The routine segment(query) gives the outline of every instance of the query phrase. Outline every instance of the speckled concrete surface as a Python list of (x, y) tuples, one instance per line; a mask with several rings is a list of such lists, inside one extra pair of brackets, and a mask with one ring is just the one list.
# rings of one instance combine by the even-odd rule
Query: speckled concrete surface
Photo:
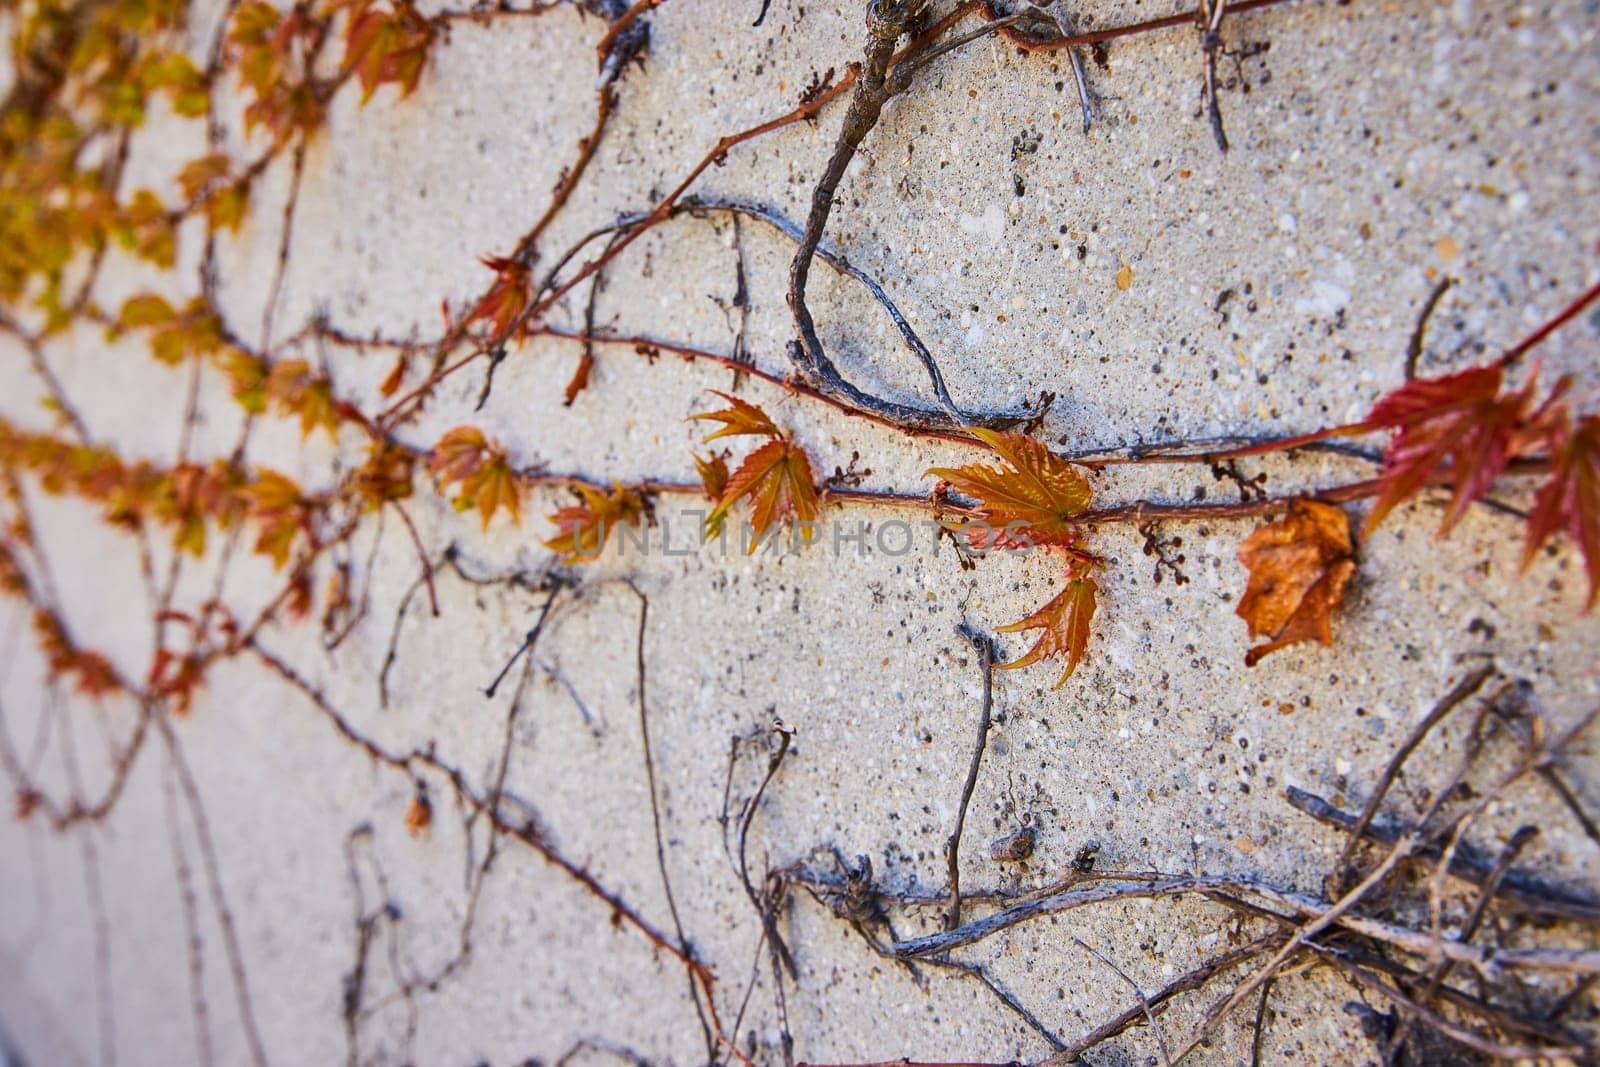
[[(981, 40), (940, 61), (887, 111), (843, 183), (828, 240), (883, 283), (936, 354), (959, 404), (998, 410), (1057, 393), (1041, 435), (1071, 449), (1222, 435), (1295, 432), (1357, 417), (1401, 379), (1406, 340), (1439, 277), (1456, 280), (1430, 324), (1421, 372), (1459, 370), (1515, 341), (1596, 278), (1600, 229), (1600, 13), (1591, 0), (1539, 5), (1307, 1), (1230, 19), (1225, 158), (1199, 114), (1199, 57), (1190, 30), (1116, 42), (1087, 68), (1098, 120), (1084, 135), (1066, 63)], [(264, 640), (323, 688), (358, 728), (398, 748), (424, 746), (487, 781), (511, 738), (505, 788), (530, 803), (550, 839), (656, 923), (666, 924), (635, 706), (636, 585), (648, 595), (647, 690), (669, 869), (685, 931), (719, 976), (720, 1011), (732, 1019), (762, 932), (723, 844), (729, 740), (783, 718), (797, 737), (751, 832), (754, 865), (868, 856), (888, 885), (936, 892), (979, 710), (980, 675), (957, 624), (989, 630), (1027, 615), (1058, 588), (1059, 564), (1042, 557), (988, 559), (971, 571), (919, 530), (913, 552), (607, 555), (557, 607), (520, 693), (480, 694), (538, 613), (544, 594), (441, 574), (439, 619), (409, 602), (383, 707), (378, 677), (417, 563), (395, 522), (357, 537), (354, 559), (377, 547), (368, 618), (331, 654), (308, 628), (274, 628)], [(1132, 528), (1097, 529), (1091, 546), (1108, 560), (1089, 659), (1064, 689), (1048, 666), (997, 675), (994, 726), (964, 836), (967, 886), (1047, 885), (1092, 838), (1102, 865), (1247, 874), (1314, 891), (1342, 841), (1283, 802), (1290, 784), (1356, 805), (1417, 718), (1482, 654), (1531, 684), (1554, 730), (1600, 701), (1600, 619), (1582, 617), (1582, 566), (1566, 548), (1517, 576), (1520, 526), (1479, 507), (1441, 544), (1431, 500), (1401, 511), (1367, 543), (1331, 649), (1301, 645), (1246, 670), (1235, 551), (1250, 522), (1179, 525), (1188, 584), (1158, 583)], [(488, 841), (439, 795), (432, 829), (406, 833), (410, 784), (343, 743), (304, 699), (259, 668), (226, 665), (176, 731), (204, 802), (252, 1008), (270, 1058), (280, 1062), (547, 1063), (589, 1037), (671, 1064), (705, 1059), (681, 970), (535, 854), (507, 847), (474, 901), (467, 876)], [(592, 112), (595, 21), (563, 8), (540, 18), (454, 26), (410, 100), (342, 94), (308, 158), (276, 337), (320, 313), (354, 334), (427, 335), (487, 282), (477, 257), (500, 252), (535, 219)], [(72, 836), (29, 822), (0, 824), (0, 1021), (29, 1063), (193, 1061), (203, 1030), (219, 1062), (244, 1060), (234, 965), (208, 904), (191, 953), (179, 869), (204, 863), (167, 754), (147, 752), (112, 819)], [(652, 13), (649, 61), (621, 83), (618, 116), (548, 249), (653, 202), (725, 134), (784, 112), (813, 77), (858, 58), (861, 16), (855, 6), (777, 1), (760, 29), (744, 0), (674, 0)], [(478, 378), (454, 378), (407, 436), (422, 446), (463, 420), (481, 425), (526, 463), (614, 478), (689, 479), (708, 388), (728, 388), (728, 373), (603, 348), (589, 391), (562, 407), (574, 346), (540, 339), (516, 349), (477, 415)], [(817, 902), (796, 893), (783, 919), (799, 972), (786, 999), (797, 1058), (818, 1062), (1039, 1058), (1049, 1047), (973, 981), (888, 964)], [(640, 241), (607, 273), (596, 307), (600, 327), (731, 351), (740, 320), (731, 307), (741, 258), (752, 300), (745, 338), (755, 363), (782, 373), (791, 325), (782, 294), (792, 245), (757, 224), (680, 218)], [(1054, 1031), (1070, 1038), (1129, 1006), (1129, 990), (1071, 940), (1086, 940), (1150, 990), (1229, 940), (1227, 913), (1199, 902), (1138, 902), (1057, 916), (966, 951)], [(137, 557), (83, 508), (38, 502), (65, 602), (88, 642), (135, 666), (149, 655)], [(131, 455), (168, 454), (184, 400), (180, 378), (87, 330), (51, 344), (50, 358), (92, 426)], [(866, 488), (925, 491), (924, 470), (971, 454), (905, 439), (757, 383), (747, 386), (830, 471), (859, 453)], [(64, 703), (46, 694), (22, 617), (7, 609), (0, 632), (6, 729), (59, 782), (63, 738), (76, 738), (92, 782), (98, 742), (125, 709)], [(847, 376), (878, 394), (929, 403), (924, 374), (864, 292), (820, 271), (810, 290), (824, 339)], [(735, 150), (695, 188), (801, 218), (843, 108)], [(1315, 973), (1278, 985), (1266, 1062), (1367, 1063), (1373, 1054), (1343, 1005), (1359, 995), (1334, 977)], [(541, 570), (551, 493), (484, 533), (424, 493), (414, 511), (429, 546), (456, 543), (467, 574)], [(1572, 886), (1600, 886), (1600, 856), (1546, 791), (1512, 794), (1474, 830), (1489, 851), (1520, 823), (1545, 828), (1525, 862)], [(247, 337), (259, 334), (289, 174), (271, 171), (241, 237), (221, 243), (224, 305)], [(1181, 499), (1232, 492), (1202, 467), (1152, 467), (1095, 475), (1098, 500)], [(331, 449), (285, 425), (257, 435), (250, 457), (306, 479), (327, 478)], [(1361, 461), (1315, 456), (1247, 463), (1277, 492), (1364, 476)], [(1594, 378), (1600, 323), (1589, 318), (1542, 348), (1544, 374)], [(353, 1040), (342, 1011), (362, 914), (387, 899), (396, 913), (378, 926)], [(199, 145), (154, 133), (135, 144), (130, 183), (162, 186)], [(357, 400), (373, 404), (388, 358), (313, 351)], [(762, 1063), (782, 1062), (766, 968), (740, 1025)], [(3, 412), (17, 423), (45, 424), (25, 359), (6, 351)], [(433, 975), (454, 955), (470, 908), (472, 955), (435, 990), (395, 998), (396, 979)], [(1411, 804), (1463, 745), (1457, 723), (1397, 793)], [(1106, 1065), (1156, 1062), (1156, 1039), (1138, 1028), (1092, 1055)], [(1166, 13), (1172, 5), (1095, 1), (1077, 15), (1089, 27)], [(1239, 1020), (1190, 1062), (1249, 1062), (1248, 1020)], [(223, 452), (238, 429), (217, 383), (199, 447)], [(1027, 824), (1039, 841), (1026, 865), (996, 864), (987, 845)], [(268, 570), (246, 562), (230, 575), (228, 595), (246, 606), (269, 595)], [(164, 280), (118, 264), (101, 288), (104, 305)], [(736, 804), (758, 785), (764, 759), (747, 752), (731, 777)], [(1572, 762), (1581, 795), (1600, 806), (1593, 748)], [(664, 500), (658, 518), (681, 545), (695, 520)], [(884, 508), (837, 513), (876, 526), (924, 515)], [(1164, 1017), (1168, 1035), (1193, 1025), (1204, 998)]]

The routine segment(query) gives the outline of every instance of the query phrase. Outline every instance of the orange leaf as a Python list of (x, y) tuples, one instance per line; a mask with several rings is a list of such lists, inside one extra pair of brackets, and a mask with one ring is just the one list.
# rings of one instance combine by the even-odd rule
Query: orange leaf
[(1093, 495), (1087, 480), (1074, 464), (1054, 456), (1042, 442), (1027, 436), (974, 428), (970, 432), (998, 453), (1004, 465), (998, 468), (977, 464), (953, 468), (932, 468), (924, 473), (948, 481), (956, 490), (981, 502), (974, 514), (990, 528), (987, 534), (968, 533), (977, 548), (1040, 545), (1073, 547), (1081, 538), (1071, 519), (1088, 509)]
[(366, 103), (379, 85), (390, 82), (399, 84), (403, 95), (407, 95), (415, 88), (434, 35), (433, 26), (423, 19), (407, 4), (393, 11), (380, 11), (369, 8), (352, 19), (346, 33), (345, 67), (355, 70), (363, 88), (362, 104)]
[(1312, 639), (1332, 645), (1330, 615), (1340, 606), (1345, 585), (1355, 571), (1348, 515), (1338, 507), (1314, 501), (1298, 501), (1285, 517), (1257, 529), (1241, 544), (1237, 557), (1250, 573), (1248, 585), (1236, 608), (1236, 614), (1247, 622), (1251, 637), (1267, 637), (1270, 641), (1249, 650), (1244, 661), (1250, 667), (1269, 654), (1291, 644)]
[(1043, 607), (1023, 620), (997, 628), (998, 632), (1011, 633), (1038, 629), (1042, 631), (1035, 645), (1019, 659), (999, 666), (1003, 669), (1021, 668), (1047, 659), (1066, 657), (1066, 670), (1053, 688), (1060, 688), (1071, 676), (1084, 655), (1090, 635), (1090, 624), (1095, 611), (1098, 586), (1092, 577), (1085, 576), (1070, 580), (1061, 593)]
[(483, 265), (496, 272), (497, 277), (490, 289), (476, 304), (462, 326), (469, 326), (478, 320), (493, 324), (493, 337), (497, 340), (504, 340), (529, 303), (529, 267), (514, 260), (500, 257), (485, 257), (480, 260)]
[(693, 458), (707, 497), (715, 503), (720, 500), (726, 488), (730, 473), (723, 456), (715, 454), (705, 458), (696, 453)]
[(408, 806), (405, 816), (405, 826), (409, 834), (415, 837), (421, 835), (432, 823), (432, 804), (426, 792), (419, 790), (413, 796)]
[(728, 401), (732, 405), (728, 408), (691, 416), (691, 420), (709, 420), (723, 423), (724, 427), (704, 438), (707, 442), (723, 437), (746, 435), (778, 437), (781, 433), (767, 414), (759, 407), (731, 395), (712, 390), (714, 394)]
[(16, 792), (14, 818), (19, 822), (29, 819), (43, 798), (42, 794), (35, 790), (28, 788), (19, 788)]
[(286, 613), (289, 619), (299, 621), (309, 616), (313, 603), (313, 592), (310, 574), (306, 571), (300, 571), (291, 581), (284, 604)]
[(1385, 451), (1381, 490), (1363, 527), (1363, 536), (1369, 535), (1398, 504), (1408, 499), (1436, 477), (1449, 477), (1454, 483), (1451, 502), (1438, 533), (1446, 536), (1473, 500), (1480, 498), (1516, 452), (1517, 431), (1528, 413), (1535, 382), (1515, 394), (1501, 395), (1502, 370), (1493, 365), (1438, 378), (1413, 380), (1379, 400), (1363, 426), (1396, 431)]
[(780, 439), (771, 441), (752, 452), (730, 478), (719, 501), (705, 522), (706, 536), (717, 536), (731, 506), (742, 497), (750, 497), (752, 527), (756, 535), (748, 549), (752, 553), (766, 532), (778, 521), (794, 520), (806, 523), (814, 522), (820, 510), (808, 456), (804, 449), (790, 442)]
[(327, 377), (313, 370), (305, 360), (281, 360), (272, 366), (265, 383), (266, 397), (278, 405), (284, 414), (297, 416), (301, 424), (303, 436), (308, 436), (319, 427), (325, 429), (331, 438), (337, 436), (339, 416), (333, 397), (331, 384)]
[(208, 186), (226, 176), (230, 171), (232, 166), (230, 158), (226, 153), (211, 153), (191, 161), (184, 166), (178, 176), (177, 180), (186, 200), (196, 200)]
[(489, 446), (483, 432), (474, 426), (460, 426), (447, 431), (434, 446), (429, 463), (429, 471), (440, 479), (441, 486), (464, 480), (476, 472), (488, 451)]
[(643, 512), (643, 503), (638, 495), (617, 484), (611, 495), (589, 486), (580, 484), (575, 488), (583, 500), (582, 504), (561, 508), (549, 517), (560, 531), (557, 537), (544, 541), (544, 545), (559, 553), (563, 564), (574, 564), (592, 561), (599, 556), (613, 529), (623, 523), (637, 527)]
[(1582, 417), (1575, 430), (1564, 426), (1553, 435), (1551, 446), (1553, 468), (1550, 478), (1539, 490), (1529, 515), (1522, 566), (1525, 570), (1538, 550), (1556, 531), (1565, 531), (1584, 556), (1589, 586), (1586, 611), (1592, 610), (1600, 596), (1600, 414)]
[(369, 445), (367, 462), (351, 473), (351, 488), (370, 510), (375, 510), (385, 503), (409, 498), (413, 491), (413, 457), (401, 448), (385, 442)]
[(397, 358), (395, 363), (379, 387), (380, 394), (385, 397), (392, 397), (398, 390), (403, 381), (409, 366), (409, 357), (403, 353)]
[(325, 116), (325, 106), (314, 85), (308, 80), (293, 84), (274, 82), (253, 102), (245, 108), (245, 126), (248, 134), (257, 124), (264, 125), (271, 133), (276, 142), (284, 142), (297, 132), (309, 136), (322, 122)]
[(457, 502), (470, 500), (476, 504), (485, 530), (498, 509), (503, 506), (510, 512), (513, 522), (520, 524), (520, 486), (504, 455), (499, 453), (491, 453), (490, 458), (480, 466), (475, 475), (462, 483), (462, 496)]
[(79, 648), (73, 643), (57, 618), (42, 608), (34, 612), (33, 625), (38, 642), (45, 655), (52, 677), (71, 677), (77, 691), (94, 699), (119, 691), (124, 688), (109, 660), (98, 652)]
[(250, 515), (261, 526), (253, 550), (273, 559), (275, 567), (281, 568), (287, 563), (295, 542), (301, 531), (307, 529), (308, 509), (300, 489), (292, 480), (272, 470), (262, 469), (255, 482), (242, 491), (250, 504)]
[(446, 432), (435, 445), (428, 469), (438, 478), (441, 487), (454, 483), (460, 483), (460, 491), (453, 503), (460, 509), (475, 507), (480, 512), (485, 530), (497, 509), (504, 505), (510, 512), (514, 522), (520, 522), (520, 486), (503, 452), (490, 445), (480, 429), (470, 426), (460, 426)]

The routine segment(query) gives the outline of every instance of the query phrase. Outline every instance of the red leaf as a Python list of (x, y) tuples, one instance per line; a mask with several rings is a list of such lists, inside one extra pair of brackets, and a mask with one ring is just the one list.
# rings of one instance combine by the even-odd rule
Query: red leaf
[(441, 484), (445, 485), (465, 479), (475, 473), (488, 451), (488, 442), (480, 429), (472, 426), (460, 426), (447, 431), (434, 446), (429, 462), (429, 471), (438, 477)]
[(1523, 427), (1533, 396), (1534, 380), (1517, 393), (1501, 395), (1502, 370), (1493, 365), (1439, 378), (1413, 380), (1379, 400), (1363, 426), (1395, 430), (1385, 453), (1380, 492), (1362, 530), (1365, 537), (1397, 506), (1435, 479), (1448, 477), (1454, 484), (1451, 500), (1438, 534), (1445, 536), (1473, 500), (1479, 499), (1520, 448), (1518, 431)]
[(582, 354), (578, 365), (564, 390), (564, 406), (571, 407), (583, 390), (587, 388), (591, 371), (594, 363), (592, 352), (586, 347)]
[(527, 266), (514, 260), (501, 257), (485, 257), (480, 260), (486, 267), (496, 272), (497, 277), (490, 289), (473, 308), (463, 325), (468, 326), (477, 321), (492, 323), (494, 340), (504, 340), (529, 303), (530, 297), (529, 289), (530, 271)]
[(1584, 556), (1589, 587), (1585, 611), (1593, 610), (1600, 595), (1600, 414), (1582, 417), (1575, 429), (1562, 425), (1551, 438), (1551, 449), (1553, 469), (1549, 479), (1539, 490), (1529, 515), (1522, 566), (1525, 570), (1538, 550), (1556, 531), (1565, 531)]
[(397, 358), (395, 363), (380, 385), (379, 390), (380, 394), (386, 398), (391, 397), (397, 392), (404, 379), (409, 366), (409, 357), (403, 354)]

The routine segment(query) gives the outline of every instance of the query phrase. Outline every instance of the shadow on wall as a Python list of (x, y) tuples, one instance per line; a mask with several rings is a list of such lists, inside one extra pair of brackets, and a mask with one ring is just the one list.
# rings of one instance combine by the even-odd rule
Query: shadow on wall
[(8, 1035), (8, 1031), (3, 1019), (0, 1019), (0, 1067), (26, 1067), (25, 1062), (15, 1048)]

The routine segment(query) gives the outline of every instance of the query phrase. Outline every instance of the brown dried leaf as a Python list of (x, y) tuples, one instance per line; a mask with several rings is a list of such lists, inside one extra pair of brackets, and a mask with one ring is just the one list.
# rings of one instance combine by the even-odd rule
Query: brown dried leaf
[(1240, 546), (1237, 557), (1250, 573), (1248, 585), (1235, 610), (1248, 624), (1251, 637), (1266, 637), (1270, 640), (1247, 651), (1245, 665), (1252, 666), (1269, 654), (1291, 644), (1312, 639), (1332, 645), (1330, 616), (1341, 604), (1344, 587), (1355, 570), (1348, 514), (1338, 507), (1314, 501), (1298, 501), (1285, 517), (1255, 530)]

